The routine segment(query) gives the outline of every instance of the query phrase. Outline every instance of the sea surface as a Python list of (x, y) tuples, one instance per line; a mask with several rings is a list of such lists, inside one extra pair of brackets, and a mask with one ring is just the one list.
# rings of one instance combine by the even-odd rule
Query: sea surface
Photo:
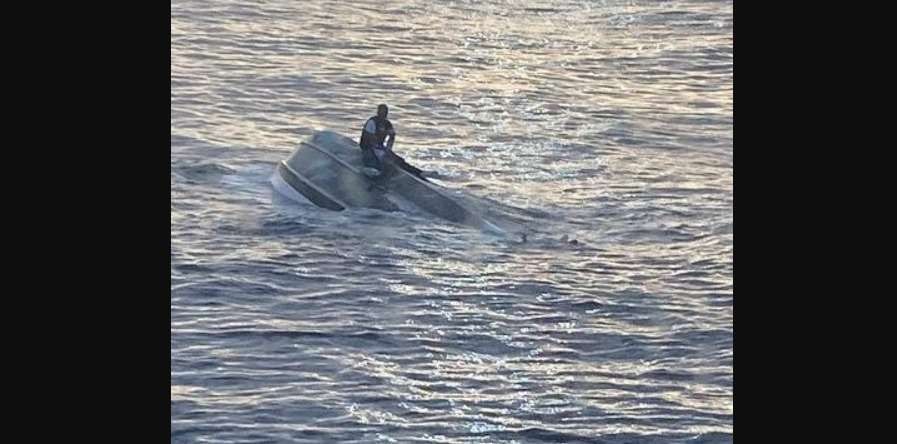
[[(172, 0), (171, 9), (171, 443), (724, 443), (733, 441), (733, 3), (729, 1), (462, 1)], [(286, 192), (273, 177), (276, 165), (316, 130), (330, 129), (355, 139), (379, 103), (387, 103), (398, 134), (395, 149), (413, 165), (438, 172), (443, 186), (510, 214), (527, 229), (527, 238), (456, 225), (419, 211), (325, 210)]]

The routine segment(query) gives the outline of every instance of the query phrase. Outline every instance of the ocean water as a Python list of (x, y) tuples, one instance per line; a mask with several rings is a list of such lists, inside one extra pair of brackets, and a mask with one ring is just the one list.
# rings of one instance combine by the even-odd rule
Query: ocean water
[[(733, 5), (731, 1), (336, 1), (172, 1), (171, 15), (171, 442), (186, 443), (259, 442), (606, 443), (733, 442)], [(380, 102), (388, 103), (398, 134), (395, 149), (414, 165), (441, 173), (445, 187), (511, 214), (529, 230), (528, 240), (459, 226), (416, 211), (389, 213), (366, 209), (331, 212), (285, 194), (272, 179), (275, 166), (314, 130), (329, 129), (354, 138)]]

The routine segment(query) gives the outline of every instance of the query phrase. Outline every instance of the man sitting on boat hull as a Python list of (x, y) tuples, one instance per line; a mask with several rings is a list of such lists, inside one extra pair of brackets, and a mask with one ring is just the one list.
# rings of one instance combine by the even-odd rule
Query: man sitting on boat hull
[(359, 144), (362, 151), (362, 157), (365, 167), (376, 169), (380, 174), (373, 179), (378, 182), (390, 177), (395, 173), (394, 168), (401, 168), (418, 177), (423, 179), (421, 170), (410, 165), (392, 151), (396, 133), (392, 124), (387, 118), (388, 114), (388, 105), (380, 104), (377, 109), (377, 115), (368, 119), (363, 128)]

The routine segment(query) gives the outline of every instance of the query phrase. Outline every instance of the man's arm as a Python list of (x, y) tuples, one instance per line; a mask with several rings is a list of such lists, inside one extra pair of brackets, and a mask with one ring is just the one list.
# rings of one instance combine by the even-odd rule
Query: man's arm
[(390, 124), (387, 131), (387, 140), (386, 147), (388, 151), (392, 151), (392, 149), (395, 139), (396, 134), (394, 129), (392, 125)]
[[(364, 147), (365, 139), (372, 136), (376, 133), (376, 127), (373, 121), (369, 119), (365, 124), (362, 131), (362, 134), (359, 141), (360, 146)], [(365, 133), (368, 133), (367, 138)]]

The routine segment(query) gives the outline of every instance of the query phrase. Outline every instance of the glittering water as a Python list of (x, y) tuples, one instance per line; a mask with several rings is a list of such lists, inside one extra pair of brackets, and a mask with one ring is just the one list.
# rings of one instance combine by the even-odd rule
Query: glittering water
[[(171, 4), (172, 442), (730, 442), (732, 438), (732, 1), (413, 1), (372, 2), (176, 0)], [(378, 103), (387, 102), (399, 134), (395, 148), (413, 164), (442, 173), (448, 187), (513, 213), (534, 232), (527, 242), (457, 226), (419, 212), (386, 213), (373, 210), (328, 211), (285, 197), (271, 185), (273, 167), (315, 129), (332, 129), (355, 139)]]

